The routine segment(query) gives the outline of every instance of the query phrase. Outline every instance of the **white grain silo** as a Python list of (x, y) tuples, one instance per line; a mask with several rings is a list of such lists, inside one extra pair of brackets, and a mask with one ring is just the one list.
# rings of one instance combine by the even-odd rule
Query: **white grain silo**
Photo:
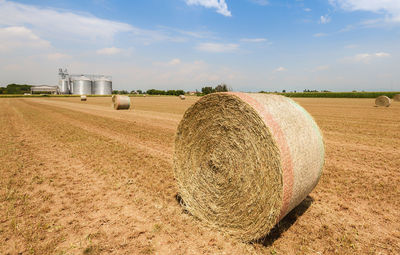
[(97, 95), (111, 95), (112, 93), (112, 81), (109, 79), (103, 76), (95, 80), (92, 87), (92, 94)]
[(88, 95), (92, 94), (92, 80), (83, 75), (81, 75), (81, 76), (74, 79), (72, 85), (72, 94), (79, 95)]

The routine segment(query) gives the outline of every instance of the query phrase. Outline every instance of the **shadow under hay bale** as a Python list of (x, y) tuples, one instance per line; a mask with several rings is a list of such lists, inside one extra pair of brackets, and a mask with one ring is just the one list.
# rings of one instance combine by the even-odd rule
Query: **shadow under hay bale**
[[(256, 240), (251, 241), (248, 243), (257, 244), (255, 243), (261, 244), (264, 246), (271, 246), (276, 240), (280, 238), (282, 234), (289, 230), (292, 225), (305, 213), (315, 200), (311, 196), (307, 196), (304, 200), (289, 213), (271, 229), (269, 233), (262, 237)], [(182, 206), (182, 212), (186, 214), (190, 214), (190, 212), (185, 209), (185, 203), (178, 192), (175, 196), (176, 201)]]
[(312, 204), (314, 201), (313, 197), (307, 196), (303, 201), (288, 214), (265, 236), (251, 243), (258, 243), (263, 245), (264, 246), (271, 246), (276, 240), (280, 238), (282, 234), (288, 230), (298, 219), (300, 217), (305, 213)]
[(175, 196), (176, 201), (180, 204), (178, 205), (181, 205), (183, 210), (183, 213), (187, 214), (191, 214), (185, 209), (185, 203), (179, 193), (178, 192)]

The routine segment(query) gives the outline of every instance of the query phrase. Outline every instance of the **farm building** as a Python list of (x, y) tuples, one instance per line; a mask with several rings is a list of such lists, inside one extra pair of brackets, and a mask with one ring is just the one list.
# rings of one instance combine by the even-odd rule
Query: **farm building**
[(48, 94), (58, 94), (59, 90), (59, 87), (57, 86), (42, 85), (38, 86), (32, 86), (31, 89), (31, 94), (39, 93)]

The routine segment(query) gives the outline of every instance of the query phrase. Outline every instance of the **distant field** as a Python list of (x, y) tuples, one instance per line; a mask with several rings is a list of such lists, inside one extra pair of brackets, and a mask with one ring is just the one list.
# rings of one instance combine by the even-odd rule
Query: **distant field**
[(291, 93), (273, 93), (283, 95), (289, 97), (303, 97), (324, 98), (376, 98), (376, 97), (384, 95), (389, 97), (390, 98), (397, 94), (400, 94), (400, 92), (299, 92), (293, 93), (289, 92)]
[(205, 227), (195, 219), (183, 211), (176, 199), (177, 189), (173, 175), (172, 164), (176, 128), (184, 113), (200, 97), (189, 97), (185, 100), (165, 96), (132, 98), (133, 110), (116, 111), (111, 108), (111, 98), (91, 96), (86, 103), (75, 97), (0, 98), (0, 254), (252, 254), (400, 254), (400, 101), (387, 108), (374, 107), (374, 99), (300, 98), (293, 99), (311, 113), (323, 132), (326, 149), (326, 162), (321, 180), (309, 197), (280, 222), (272, 233), (262, 243), (250, 244), (240, 243)]

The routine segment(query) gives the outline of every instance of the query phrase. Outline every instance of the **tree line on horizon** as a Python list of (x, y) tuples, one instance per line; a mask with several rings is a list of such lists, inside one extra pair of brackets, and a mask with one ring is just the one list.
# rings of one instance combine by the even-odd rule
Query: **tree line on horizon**
[(5, 87), (0, 87), (0, 94), (19, 94), (30, 93), (30, 88), (31, 90), (32, 85), (22, 84), (10, 84)]
[[(133, 91), (129, 92), (126, 90), (113, 90), (112, 93), (115, 94), (138, 94), (159, 95), (172, 95), (176, 96), (183, 95), (187, 93), (183, 90), (164, 90), (150, 89), (146, 91), (138, 90), (131, 90)], [(226, 84), (220, 84), (213, 88), (212, 86), (206, 86), (201, 88), (201, 92), (200, 93), (197, 89), (194, 93), (197, 95), (206, 95), (211, 93), (220, 92), (226, 92), (230, 90)]]

